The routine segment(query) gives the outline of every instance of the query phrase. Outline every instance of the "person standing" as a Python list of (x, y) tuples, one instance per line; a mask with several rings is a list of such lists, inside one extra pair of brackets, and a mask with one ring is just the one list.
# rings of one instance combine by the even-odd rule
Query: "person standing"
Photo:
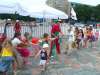
[(75, 37), (74, 32), (71, 27), (68, 29), (67, 36), (68, 49), (67, 53), (69, 56), (72, 51), (73, 47), (72, 46), (75, 40)]
[(43, 69), (43, 72), (46, 68), (48, 56), (49, 45), (45, 43), (44, 45), (43, 43), (43, 48), (39, 51), (35, 57), (36, 59), (38, 55), (39, 57), (40, 55), (40, 64), (39, 64), (42, 71)]
[[(59, 58), (60, 61), (60, 53), (61, 55), (60, 46), (60, 40), (59, 36), (60, 34), (63, 35), (62, 31), (61, 33), (60, 25), (58, 20), (54, 20), (54, 24), (52, 25), (51, 34), (52, 39), (53, 38), (57, 38), (51, 41), (51, 56), (54, 56), (57, 60), (56, 56)], [(56, 55), (56, 54), (57, 54), (58, 55)]]
[(10, 24), (11, 26), (11, 19), (7, 19), (6, 22), (4, 29), (4, 35), (8, 36), (7, 35), (7, 28)]
[(7, 75), (7, 73), (10, 69), (10, 72), (12, 67), (12, 71), (14, 74), (15, 75), (16, 71), (15, 61), (16, 63), (15, 59), (16, 60), (15, 56), (16, 56), (12, 46), (12, 44), (10, 40), (6, 39), (3, 43), (2, 45), (1, 58), (2, 61), (0, 65), (0, 71), (1, 71), (5, 74), (3, 75)]
[(14, 29), (15, 33), (20, 33), (21, 31), (21, 26), (19, 20), (16, 20), (16, 22), (14, 26)]
[[(20, 33), (15, 33), (14, 38), (12, 39), (12, 44), (16, 52), (17, 56), (16, 58), (19, 58), (22, 59), (22, 61), (21, 60), (19, 61), (19, 59), (17, 60), (18, 65), (20, 65), (20, 63), (23, 64), (23, 65), (20, 66), (24, 66), (27, 65), (27, 62), (28, 62), (28, 58), (30, 54), (30, 51), (27, 49), (27, 43), (23, 41), (21, 38), (21, 34)], [(21, 61), (21, 62), (20, 62)]]

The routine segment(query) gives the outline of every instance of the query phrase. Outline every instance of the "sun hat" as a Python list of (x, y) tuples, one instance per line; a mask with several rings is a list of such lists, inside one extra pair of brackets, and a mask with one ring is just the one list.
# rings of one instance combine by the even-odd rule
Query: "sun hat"
[(43, 48), (46, 48), (50, 46), (47, 44), (43, 44)]

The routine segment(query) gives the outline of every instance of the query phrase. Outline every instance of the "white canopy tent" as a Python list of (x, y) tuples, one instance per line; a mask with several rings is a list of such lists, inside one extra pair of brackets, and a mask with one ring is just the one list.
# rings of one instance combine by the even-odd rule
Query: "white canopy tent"
[(16, 12), (21, 15), (26, 16), (28, 15), (28, 13), (20, 7), (20, 5), (18, 1), (16, 0), (0, 0), (0, 13), (7, 13), (14, 14)]
[[(47, 6), (43, 0), (40, 0), (41, 3), (39, 3), (39, 0), (35, 1), (33, 0), (27, 1), (29, 0), (22, 0), (24, 1), (19, 1), (19, 3), (23, 10), (27, 11), (31, 17), (44, 18), (56, 19), (55, 18), (57, 19), (58, 17), (62, 19), (67, 19), (68, 17), (68, 15), (61, 11), (48, 6)], [(46, 1), (47, 0), (45, 0), (45, 1)]]
[(44, 18), (57, 19), (58, 17), (62, 19), (67, 19), (68, 17), (65, 13), (61, 11), (48, 6), (45, 4), (46, 0), (36, 0), (38, 1), (34, 0), (29, 0), (31, 1), (27, 0), (0, 0), (0, 13), (13, 13), (14, 14), (16, 12), (21, 15), (25, 16), (29, 16), (28, 15), (32, 17), (40, 18)]
[[(39, 6), (34, 6), (37, 8), (33, 8), (27, 12), (30, 12), (31, 17), (44, 18), (56, 19), (60, 18), (61, 19), (67, 19), (68, 17), (65, 13), (51, 7), (46, 6), (48, 5), (45, 5), (41, 6), (37, 7)], [(33, 10), (32, 11), (32, 9), (33, 9)], [(37, 11), (37, 9), (38, 9), (38, 10)]]

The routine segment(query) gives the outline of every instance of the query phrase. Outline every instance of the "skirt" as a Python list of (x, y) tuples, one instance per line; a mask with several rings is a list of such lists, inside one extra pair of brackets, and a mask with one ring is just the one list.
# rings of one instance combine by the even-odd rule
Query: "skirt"
[(29, 57), (30, 53), (30, 51), (26, 48), (20, 48), (22, 49), (18, 49), (18, 51), (22, 57)]

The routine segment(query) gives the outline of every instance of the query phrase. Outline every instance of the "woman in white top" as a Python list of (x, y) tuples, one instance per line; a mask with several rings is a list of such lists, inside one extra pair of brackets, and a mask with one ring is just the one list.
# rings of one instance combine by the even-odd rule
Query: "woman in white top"
[(27, 48), (27, 43), (24, 42), (21, 38), (21, 34), (19, 33), (15, 33), (15, 35), (12, 41), (12, 43), (14, 47), (16, 50), (17, 55), (20, 54), (20, 56), (21, 56), (23, 60), (23, 64), (26, 65), (28, 62), (28, 58), (30, 54), (30, 52)]
[(74, 30), (73, 32), (72, 28), (69, 28), (67, 33), (67, 37), (68, 49), (68, 55), (70, 53), (73, 48), (72, 49), (72, 45), (75, 39), (74, 34)]

